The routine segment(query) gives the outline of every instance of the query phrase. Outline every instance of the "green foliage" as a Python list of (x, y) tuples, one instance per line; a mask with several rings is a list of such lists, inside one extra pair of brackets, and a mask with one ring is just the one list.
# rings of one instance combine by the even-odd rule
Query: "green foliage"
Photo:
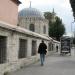
[(60, 40), (60, 37), (65, 33), (65, 29), (64, 25), (63, 25), (61, 20), (60, 20), (58, 17), (54, 23), (51, 23), (53, 24), (49, 26), (49, 36), (56, 38), (58, 40)]
[[(57, 16), (54, 14), (49, 12), (45, 12), (44, 17), (45, 15), (45, 18), (49, 20), (49, 36), (53, 38), (57, 38), (55, 39), (59, 41), (61, 36), (65, 33), (65, 29), (64, 24), (63, 24), (61, 19)], [(55, 20), (53, 23), (52, 19), (56, 19)], [(54, 16), (55, 16), (55, 17), (54, 18)]]
[(49, 20), (50, 22), (52, 18), (52, 13), (48, 12), (45, 12), (44, 14), (45, 18)]

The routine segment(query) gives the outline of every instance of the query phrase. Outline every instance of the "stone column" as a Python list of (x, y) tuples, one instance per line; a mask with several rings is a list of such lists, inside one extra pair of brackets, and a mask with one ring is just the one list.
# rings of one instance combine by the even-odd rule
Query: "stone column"
[(32, 48), (32, 39), (28, 38), (27, 47), (27, 57), (30, 57), (31, 56)]

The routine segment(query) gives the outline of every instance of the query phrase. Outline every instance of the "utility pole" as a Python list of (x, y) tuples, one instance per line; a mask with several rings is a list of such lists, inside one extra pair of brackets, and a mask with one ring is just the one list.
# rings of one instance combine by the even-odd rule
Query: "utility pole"
[(72, 26), (74, 22), (71, 22), (71, 31), (72, 37), (71, 36), (72, 39), (71, 45), (72, 44), (71, 46), (73, 46), (73, 37)]
[(71, 27), (72, 39), (72, 47), (73, 45), (73, 39), (75, 38), (75, 34), (73, 30), (73, 25), (75, 22), (74, 20), (72, 23), (71, 21)]
[(72, 26), (74, 22), (71, 22), (71, 34), (72, 32), (72, 28), (73, 30)]

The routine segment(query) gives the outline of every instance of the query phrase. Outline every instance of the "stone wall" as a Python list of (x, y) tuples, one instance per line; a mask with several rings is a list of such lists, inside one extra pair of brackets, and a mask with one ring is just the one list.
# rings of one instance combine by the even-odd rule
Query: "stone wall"
[[(39, 56), (37, 52), (39, 44), (41, 41), (41, 40), (42, 39), (38, 38), (24, 34), (25, 33), (21, 33), (7, 29), (3, 28), (0, 28), (0, 36), (6, 36), (7, 38), (7, 42), (6, 46), (7, 44), (7, 49), (6, 50), (7, 54), (6, 63), (0, 64), (0, 75), (1, 75), (5, 72), (8, 72), (17, 70), (24, 67), (25, 66), (30, 64), (38, 60), (39, 58)], [(27, 40), (27, 54), (26, 58), (19, 59), (18, 57), (19, 47), (19, 38)], [(31, 49), (32, 45), (31, 47), (32, 40), (36, 40), (37, 42), (36, 55), (35, 56), (31, 56), (32, 49), (31, 51)], [(48, 41), (46, 40), (45, 41), (45, 42), (48, 46)]]
[(34, 21), (34, 18), (29, 18), (19, 17), (19, 23), (18, 21), (19, 26), (23, 27), (24, 28), (29, 30), (29, 26), (30, 24), (34, 24), (35, 28), (35, 32), (40, 34), (44, 34), (43, 29), (44, 26), (46, 26), (46, 31), (45, 35), (48, 36), (48, 20), (47, 22), (44, 18), (44, 20), (36, 19)]

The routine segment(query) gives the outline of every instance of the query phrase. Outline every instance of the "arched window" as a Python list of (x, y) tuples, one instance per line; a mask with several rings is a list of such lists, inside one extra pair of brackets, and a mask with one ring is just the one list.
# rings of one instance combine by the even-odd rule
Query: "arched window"
[(46, 34), (46, 26), (44, 25), (43, 29), (43, 33)]
[(35, 31), (35, 27), (34, 24), (30, 24), (29, 29), (30, 30), (34, 32)]

